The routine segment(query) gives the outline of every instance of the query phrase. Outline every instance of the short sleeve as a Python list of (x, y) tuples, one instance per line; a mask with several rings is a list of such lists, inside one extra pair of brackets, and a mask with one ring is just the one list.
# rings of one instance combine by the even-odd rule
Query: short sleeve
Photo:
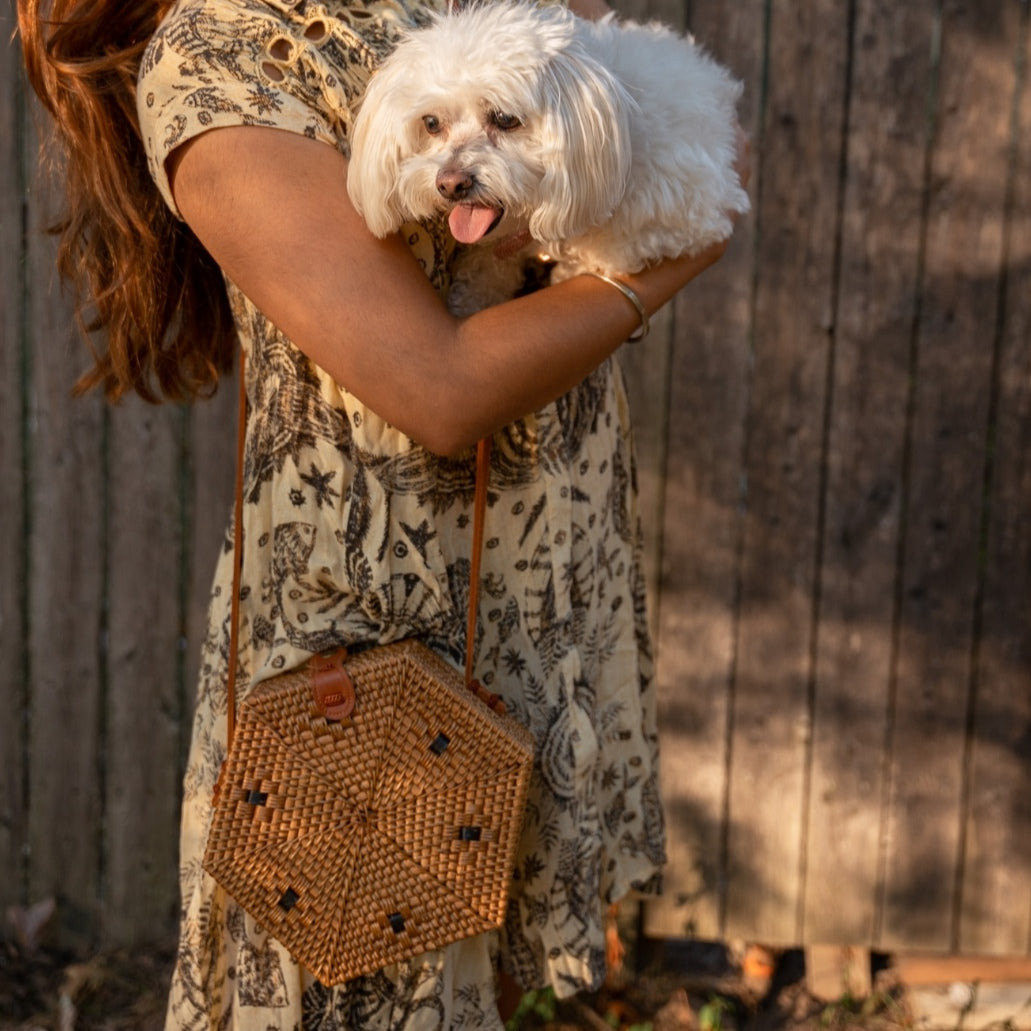
[(142, 136), (153, 178), (171, 210), (177, 213), (164, 165), (172, 150), (203, 132), (220, 127), (250, 125), (284, 129), (326, 142), (347, 153), (351, 110), (378, 61), (391, 49), (402, 26), (367, 17), (356, 27), (346, 13), (361, 5), (324, 5), (285, 0), (180, 0), (156, 32), (142, 58), (138, 80), (137, 105)]

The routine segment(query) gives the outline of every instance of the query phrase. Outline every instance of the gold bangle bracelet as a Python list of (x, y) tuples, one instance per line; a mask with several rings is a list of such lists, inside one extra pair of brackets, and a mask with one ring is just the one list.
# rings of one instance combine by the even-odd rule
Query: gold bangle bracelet
[(642, 302), (634, 290), (627, 284), (603, 273), (595, 271), (590, 271), (585, 274), (593, 276), (611, 285), (620, 291), (623, 295), (634, 307), (638, 314), (640, 321), (640, 325), (637, 331), (631, 336), (627, 338), (629, 342), (636, 342), (645, 338), (648, 334), (650, 327), (648, 314)]

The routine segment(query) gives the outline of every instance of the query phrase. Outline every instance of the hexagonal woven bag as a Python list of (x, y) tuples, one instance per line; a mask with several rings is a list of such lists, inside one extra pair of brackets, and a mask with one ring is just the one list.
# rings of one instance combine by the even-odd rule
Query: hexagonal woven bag
[(205, 870), (324, 984), (338, 984), (402, 959), (499, 926), (503, 920), (511, 872), (529, 782), (533, 748), (529, 732), (510, 717), (498, 715), (466, 686), (460, 673), (421, 643), (409, 639), (346, 657), (346, 670), (354, 691), (353, 711), (339, 720), (326, 717), (315, 702), (312, 675), (307, 666), (258, 685), (240, 705), (231, 752), (223, 768), (204, 861)]

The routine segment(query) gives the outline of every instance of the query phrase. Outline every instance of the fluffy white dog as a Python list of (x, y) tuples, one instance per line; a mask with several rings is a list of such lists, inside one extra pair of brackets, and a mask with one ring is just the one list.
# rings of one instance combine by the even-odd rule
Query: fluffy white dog
[(373, 233), (382, 237), (410, 222), (446, 215), (455, 240), (471, 246), (451, 288), (450, 308), (463, 315), (513, 294), (523, 274), (515, 255), (542, 252), (554, 259), (553, 282), (589, 270), (616, 276), (637, 271), (660, 259), (699, 251), (731, 234), (734, 215), (746, 212), (750, 204), (736, 172), (736, 105), (742, 86), (692, 42), (657, 24), (582, 20), (561, 7), (503, 1), (469, 6), (408, 34), (373, 76), (354, 122), (347, 184), (350, 196)]

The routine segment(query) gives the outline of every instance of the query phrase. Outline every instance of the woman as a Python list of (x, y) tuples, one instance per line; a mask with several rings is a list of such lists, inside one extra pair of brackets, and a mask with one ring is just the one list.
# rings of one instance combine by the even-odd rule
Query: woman
[[(420, 23), (447, 0), (182, 0), (177, 4), (56, 0), (45, 13), (36, 0), (18, 0), (29, 77), (52, 114), (66, 151), (69, 212), (60, 259), (107, 338), (80, 387), (101, 386), (112, 399), (132, 388), (150, 399), (201, 396), (231, 365), (235, 339), (247, 354), (248, 419), (239, 667), (242, 685), (257, 683), (334, 644), (418, 637), (457, 663), (463, 654), (474, 442), (494, 435), (477, 674), (534, 733), (538, 757), (505, 927), (332, 989), (319, 984), (222, 892), (200, 868), (217, 769), (224, 749), (231, 554), (224, 551), (216, 573), (185, 791), (182, 830), (182, 926), (167, 1023), (169, 1029), (497, 1028), (519, 990), (551, 984), (560, 996), (596, 987), (604, 974), (603, 909), (628, 891), (654, 886), (663, 858), (662, 819), (656, 787), (656, 733), (626, 400), (613, 353), (639, 326), (639, 313), (621, 292), (594, 277), (579, 277), (460, 320), (442, 302), (453, 244), (442, 225), (415, 226), (383, 242), (370, 236), (344, 190), (351, 113), (369, 75), (406, 27)], [(721, 250), (671, 262), (624, 280), (650, 314), (718, 257)], [(604, 13), (599, 0), (572, 3), (587, 17)]]

